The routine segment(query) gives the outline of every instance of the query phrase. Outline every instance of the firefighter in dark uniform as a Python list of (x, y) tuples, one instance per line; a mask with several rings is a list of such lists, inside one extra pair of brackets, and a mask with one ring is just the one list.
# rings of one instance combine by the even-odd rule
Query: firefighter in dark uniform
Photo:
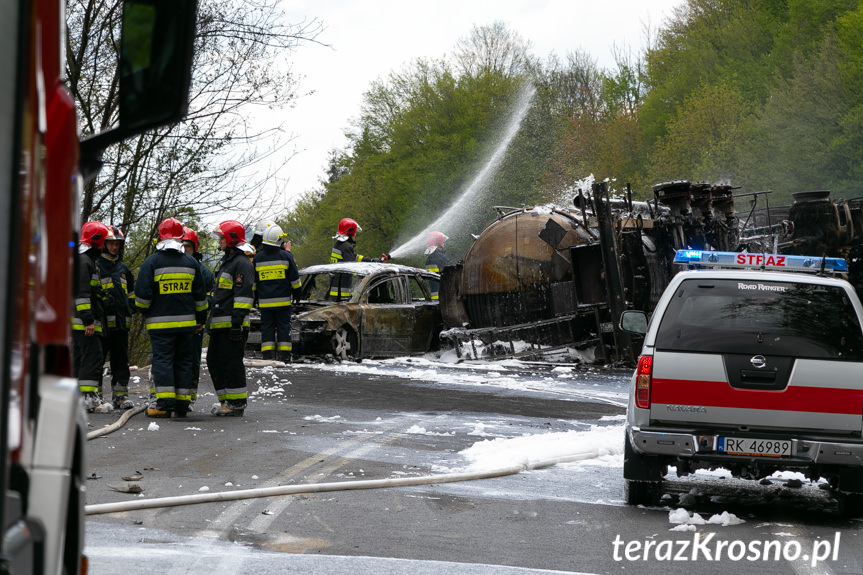
[(112, 411), (113, 407), (103, 401), (100, 395), (102, 374), (103, 358), (100, 338), (104, 325), (104, 315), (100, 277), (96, 261), (109, 231), (107, 226), (101, 222), (89, 221), (82, 226), (78, 249), (78, 277), (76, 285), (74, 303), (75, 310), (72, 318), (73, 348), (73, 374), (78, 380), (79, 389), (82, 394), (87, 413)]
[(103, 359), (103, 365), (110, 355), (112, 404), (115, 409), (131, 409), (135, 405), (129, 398), (128, 387), (130, 376), (128, 350), (129, 352), (129, 327), (131, 316), (130, 302), (134, 306), (134, 278), (132, 272), (123, 261), (124, 234), (117, 226), (108, 226), (108, 235), (104, 243), (101, 255), (97, 260), (104, 299), (107, 324), (107, 329), (103, 329), (101, 340)]
[(219, 224), (212, 232), (224, 254), (214, 273), (213, 305), (207, 327), (210, 334), (207, 359), (208, 367), (219, 403), (214, 405), (211, 414), (219, 416), (242, 416), (247, 405), (247, 389), (245, 369), (243, 360), (249, 325), (248, 316), (252, 306), (254, 294), (254, 268), (247, 255), (244, 226), (237, 221), (227, 220)]
[[(445, 251), (445, 243), (449, 238), (441, 232), (433, 231), (427, 235), (427, 247), (425, 251), (426, 258), (425, 267), (428, 271), (440, 274), (441, 270), (445, 267), (452, 264)], [(439, 281), (429, 281), (429, 286), (431, 290), (432, 300), (439, 300)]]
[[(344, 218), (340, 222), (337, 230), (337, 234), (333, 237), (336, 241), (331, 251), (330, 263), (334, 263), (367, 261), (379, 263), (388, 261), (390, 258), (389, 254), (383, 253), (379, 258), (370, 258), (356, 253), (356, 247), (355, 234), (363, 230), (354, 219)], [(353, 283), (351, 274), (335, 274), (331, 282), (329, 297), (336, 300), (343, 300), (350, 299), (353, 294)]]
[(290, 363), (292, 350), (291, 331), (291, 305), (293, 300), (299, 297), (300, 280), (297, 266), (291, 253), (281, 248), (286, 238), (278, 224), (271, 224), (263, 230), (261, 245), (253, 261), (255, 267), (256, 279), (255, 286), (261, 318), (261, 348), (263, 359), (274, 359), (274, 354), (278, 351), (278, 359), (286, 363)]
[[(199, 237), (196, 231), (188, 227), (184, 227), (184, 233), (183, 244), (185, 252), (196, 260), (198, 267), (203, 279), (205, 290), (207, 293), (208, 308), (212, 306), (212, 292), (214, 280), (214, 275), (207, 265), (203, 263), (203, 256), (199, 250)], [(190, 409), (197, 398), (197, 392), (199, 383), (204, 334), (204, 330), (198, 330), (193, 335), (195, 351), (193, 358), (194, 365), (193, 370), (193, 378)]]
[(248, 242), (256, 251), (260, 251), (263, 240), (263, 236), (266, 229), (271, 226), (276, 225), (275, 221), (267, 220), (262, 220), (254, 227), (252, 239)]
[(168, 218), (158, 226), (159, 240), (155, 252), (148, 257), (141, 267), (135, 289), (135, 303), (144, 315), (152, 350), (152, 372), (155, 401), (148, 406), (147, 415), (154, 418), (185, 417), (189, 409), (193, 376), (194, 332), (202, 330), (206, 318), (207, 304), (203, 278), (194, 259), (185, 253), (182, 243), (184, 227), (176, 218)]

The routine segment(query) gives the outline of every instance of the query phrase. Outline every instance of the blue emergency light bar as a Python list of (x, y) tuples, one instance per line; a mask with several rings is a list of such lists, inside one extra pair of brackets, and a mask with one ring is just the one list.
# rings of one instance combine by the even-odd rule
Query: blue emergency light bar
[(795, 255), (746, 253), (694, 250), (677, 250), (674, 263), (679, 264), (715, 266), (733, 268), (752, 268), (777, 270), (818, 272), (822, 269), (840, 272), (848, 272), (846, 260), (842, 258), (805, 256)]

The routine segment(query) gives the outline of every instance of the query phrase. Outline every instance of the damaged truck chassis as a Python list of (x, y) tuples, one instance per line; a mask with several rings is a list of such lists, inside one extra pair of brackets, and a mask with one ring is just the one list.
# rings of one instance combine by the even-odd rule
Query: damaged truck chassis
[[(474, 241), (461, 261), (441, 271), (440, 303), (444, 326), (440, 341), (453, 346), (460, 357), (466, 353), (476, 357), (537, 357), (553, 351), (569, 349), (592, 350), (597, 363), (635, 362), (640, 344), (634, 346), (628, 334), (618, 329), (618, 317), (627, 308), (652, 310), (676, 270), (672, 263), (676, 249), (690, 249), (824, 255), (848, 258), (850, 282), (858, 288), (863, 284), (863, 200), (831, 200), (827, 191), (794, 193), (794, 205), (770, 208), (767, 192), (735, 195), (733, 186), (675, 180), (653, 186), (654, 198), (648, 201), (633, 201), (628, 185), (624, 198), (610, 198), (606, 182), (594, 184), (587, 195), (580, 190), (571, 209), (543, 207), (496, 208), (499, 215)], [(748, 211), (735, 212), (735, 202), (749, 201)]]

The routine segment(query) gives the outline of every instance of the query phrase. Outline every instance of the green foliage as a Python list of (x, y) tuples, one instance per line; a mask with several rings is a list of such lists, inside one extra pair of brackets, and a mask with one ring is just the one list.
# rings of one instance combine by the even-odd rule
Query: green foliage
[(706, 181), (726, 180), (729, 175), (723, 172), (735, 163), (743, 123), (747, 115), (748, 106), (736, 88), (725, 84), (707, 85), (689, 95), (677, 115), (668, 123), (666, 135), (654, 146), (647, 180), (655, 182), (683, 179)]
[(588, 54), (576, 53), (539, 62), (527, 53), (528, 44), (499, 24), (473, 30), (450, 60), (416, 61), (369, 87), (359, 120), (350, 132), (348, 148), (334, 152), (324, 188), (301, 199), (284, 220), (299, 239), (294, 251), (305, 264), (326, 262), (338, 220), (350, 215), (366, 229), (358, 238), (361, 253), (374, 255), (407, 241), (446, 211), (467, 188), (500, 140), (500, 129), (526, 81), (536, 89), (531, 106), (503, 160), (476, 201), (475, 213), (451, 235), (456, 260), (495, 215), (491, 206), (536, 204), (554, 198), (567, 204), (577, 182), (592, 174), (598, 180), (615, 179), (620, 187), (630, 181), (635, 197), (652, 197), (651, 185), (670, 179), (723, 182), (741, 186), (740, 193), (772, 189), (771, 204), (789, 201), (791, 192), (830, 188), (836, 197), (859, 196), (863, 163), (863, 10), (854, 0), (686, 0), (638, 58), (617, 52), (615, 69), (599, 70)]

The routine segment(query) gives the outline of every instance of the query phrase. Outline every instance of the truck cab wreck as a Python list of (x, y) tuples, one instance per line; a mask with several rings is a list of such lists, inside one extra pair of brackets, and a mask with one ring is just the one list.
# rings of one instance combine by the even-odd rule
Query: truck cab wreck
[(605, 182), (594, 184), (588, 193), (579, 190), (571, 207), (533, 206), (518, 208), (496, 208), (499, 216), (477, 236), (459, 263), (441, 269), (440, 305), (445, 329), (440, 338), (461, 354), (473, 347), (473, 356), (540, 356), (556, 350), (584, 350), (576, 360), (609, 363), (635, 363), (640, 340), (618, 327), (621, 313), (628, 309), (652, 310), (677, 270), (673, 263), (678, 250), (692, 249), (734, 252), (825, 255), (848, 258), (848, 280), (858, 289), (863, 288), (863, 200), (830, 200), (828, 191), (796, 192), (791, 206), (770, 206), (767, 192), (735, 194), (736, 186), (675, 180), (654, 185), (651, 200), (635, 202), (628, 187), (623, 196), (612, 197)]

